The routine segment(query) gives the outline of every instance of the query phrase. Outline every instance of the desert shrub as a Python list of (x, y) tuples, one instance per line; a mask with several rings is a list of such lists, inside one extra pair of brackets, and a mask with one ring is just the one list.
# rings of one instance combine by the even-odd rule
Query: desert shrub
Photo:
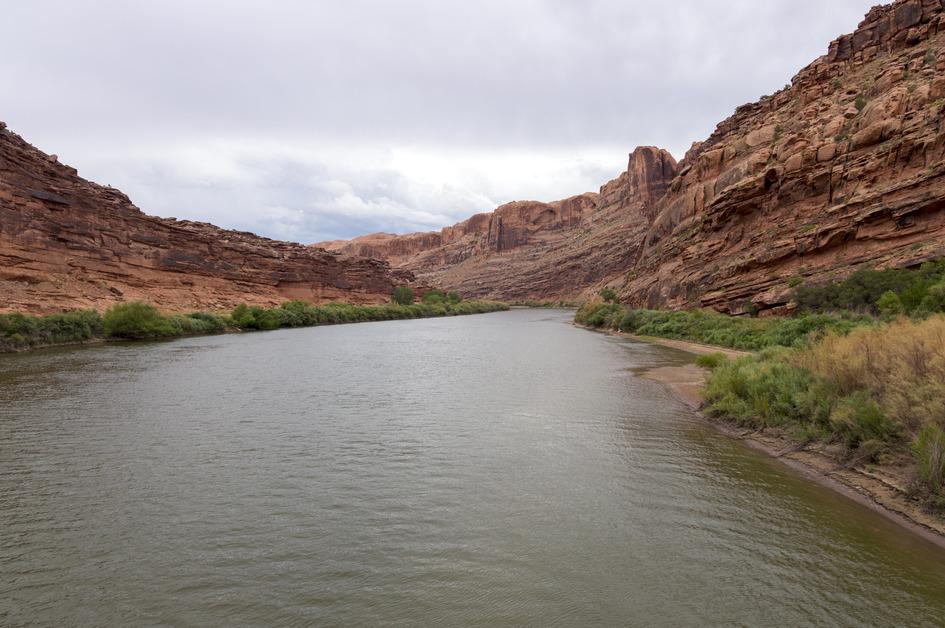
[(12, 314), (0, 314), (0, 350), (13, 350), (59, 343), (80, 342), (102, 335), (103, 325), (101, 316), (93, 310), (79, 310), (70, 312), (43, 316), (33, 316), (16, 313)]
[(421, 298), (421, 303), (431, 305), (438, 305), (446, 302), (446, 296), (443, 291), (436, 289), (431, 289), (424, 294)]
[(407, 286), (398, 286), (393, 290), (392, 297), (392, 302), (401, 305), (411, 305), (414, 301), (414, 294), (412, 289)]
[(841, 438), (852, 449), (857, 449), (864, 443), (870, 442), (887, 443), (895, 440), (899, 432), (897, 426), (885, 413), (876, 401), (863, 391), (857, 391), (850, 395), (839, 399), (835, 404), (829, 418), (831, 432)]
[[(884, 313), (891, 315), (902, 313), (911, 315), (932, 313), (945, 311), (945, 258), (926, 263), (917, 269), (858, 270), (845, 280), (798, 286), (792, 294), (801, 312), (855, 311), (878, 315)], [(897, 296), (898, 303), (890, 294)]]
[(804, 423), (809, 421), (808, 408), (810, 404), (809, 393), (813, 379), (810, 373), (784, 359), (783, 350), (775, 351), (768, 350), (759, 354), (747, 356), (719, 364), (711, 373), (705, 389), (705, 396), (710, 414), (730, 418), (742, 424), (758, 427), (776, 426), (788, 423)]
[(926, 424), (942, 420), (945, 415), (945, 316), (935, 315), (923, 321), (898, 320), (886, 325), (857, 329), (845, 336), (831, 334), (798, 355), (799, 363), (818, 376), (832, 383), (843, 396), (863, 391), (878, 402), (893, 421), (913, 433)]
[(712, 370), (729, 361), (725, 354), (718, 352), (713, 353), (704, 354), (697, 357), (695, 362), (698, 366)]
[(583, 304), (574, 317), (576, 322), (594, 327), (616, 328), (622, 331), (647, 336), (675, 338), (740, 349), (757, 350), (772, 346), (801, 346), (829, 332), (845, 333), (872, 320), (864, 317), (845, 317), (834, 314), (812, 314), (791, 318), (772, 317), (768, 318), (734, 317), (706, 311), (661, 311), (624, 308), (615, 304), (592, 302)]
[(920, 432), (911, 447), (917, 464), (916, 475), (921, 489), (931, 498), (931, 502), (939, 509), (945, 508), (945, 433), (938, 425), (928, 424)]
[(458, 292), (454, 291), (447, 292), (447, 300), (449, 303), (454, 305), (463, 301), (462, 296)]
[(204, 312), (196, 312), (188, 314), (177, 314), (169, 317), (170, 324), (174, 330), (174, 335), (212, 334), (221, 333), (226, 330), (227, 324), (223, 317)]
[(449, 301), (448, 296), (444, 301), (436, 303), (361, 305), (334, 303), (317, 306), (303, 300), (289, 301), (274, 309), (242, 304), (233, 309), (228, 317), (204, 312), (164, 315), (155, 307), (141, 302), (118, 304), (101, 316), (94, 311), (77, 311), (41, 317), (18, 314), (0, 314), (0, 351), (9, 351), (57, 343), (87, 340), (96, 337), (130, 338), (135, 339), (170, 337), (185, 335), (222, 333), (231, 327), (247, 330), (260, 330), (330, 324), (472, 314), (509, 310), (509, 306), (503, 303), (484, 301)]
[(617, 329), (620, 321), (624, 314), (624, 309), (619, 305), (610, 303), (596, 302), (590, 302), (581, 306), (575, 316), (575, 321), (586, 326), (597, 328)]
[(169, 317), (163, 316), (156, 307), (139, 301), (117, 304), (108, 310), (103, 317), (104, 335), (108, 337), (138, 339), (165, 337), (176, 335), (175, 328)]
[(600, 291), (599, 295), (604, 302), (609, 303), (617, 303), (618, 296), (616, 291), (610, 288), (605, 288)]
[(318, 324), (318, 312), (316, 307), (312, 304), (303, 300), (294, 300), (283, 303), (280, 307), (284, 326), (291, 327), (310, 326)]

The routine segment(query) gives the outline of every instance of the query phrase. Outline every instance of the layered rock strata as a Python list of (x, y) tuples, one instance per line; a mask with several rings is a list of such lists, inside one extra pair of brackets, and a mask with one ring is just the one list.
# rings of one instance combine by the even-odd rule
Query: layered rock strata
[(556, 203), (509, 204), (438, 233), (403, 236), (370, 236), (362, 242), (334, 243), (332, 248), (357, 251), (370, 242), (370, 251), (441, 286), (495, 298), (582, 298), (606, 286), (617, 288), (623, 302), (654, 307), (706, 307), (732, 313), (789, 311), (792, 285), (841, 277), (862, 266), (911, 266), (945, 254), (945, 15), (942, 0), (903, 0), (871, 9), (856, 31), (830, 43), (827, 53), (799, 72), (783, 90), (741, 107), (676, 163), (668, 153), (647, 146), (631, 153), (628, 170), (593, 194), (583, 195), (581, 211), (556, 219)]
[(387, 262), (344, 255), (294, 243), (276, 241), (243, 232), (229, 231), (204, 223), (159, 218), (143, 214), (122, 192), (87, 181), (52, 155), (46, 155), (0, 124), (0, 311), (43, 313), (86, 307), (101, 309), (121, 301), (139, 299), (154, 303), (167, 310), (223, 310), (241, 303), (274, 305), (296, 297), (318, 302), (335, 299), (361, 303), (387, 301), (394, 286), (414, 280), (409, 270), (391, 270)]

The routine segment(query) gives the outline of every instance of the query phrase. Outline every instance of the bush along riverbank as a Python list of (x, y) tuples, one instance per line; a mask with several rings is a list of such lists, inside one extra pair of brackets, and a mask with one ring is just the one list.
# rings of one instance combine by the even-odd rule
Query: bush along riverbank
[(910, 457), (916, 466), (907, 491), (937, 513), (945, 512), (945, 316), (937, 314), (919, 322), (903, 318), (892, 322), (853, 330), (846, 335), (832, 331), (800, 348), (771, 348), (734, 360), (716, 359), (705, 365), (711, 369), (704, 393), (708, 414), (733, 421), (742, 426), (759, 429), (779, 427), (804, 444), (817, 442), (834, 446), (836, 455), (847, 465), (908, 463)]
[(727, 316), (710, 312), (673, 312), (631, 309), (612, 302), (585, 303), (577, 312), (575, 322), (591, 327), (755, 351), (733, 361), (720, 354), (701, 356), (696, 362), (710, 371), (703, 394), (706, 414), (754, 430), (775, 430), (783, 434), (799, 448), (811, 447), (839, 462), (841, 468), (871, 468), (884, 473), (905, 496), (921, 503), (927, 511), (945, 515), (945, 314), (945, 263), (937, 261), (913, 270), (861, 271), (843, 281), (796, 288), (795, 295), (799, 308), (795, 316), (762, 318)]
[(270, 330), (282, 328), (476, 314), (507, 310), (510, 306), (498, 302), (463, 300), (456, 294), (447, 295), (432, 290), (417, 304), (410, 293), (410, 303), (394, 303), (378, 305), (357, 305), (338, 303), (315, 305), (298, 299), (272, 308), (242, 305), (225, 314), (198, 312), (186, 314), (165, 314), (152, 305), (140, 302), (129, 302), (116, 305), (101, 314), (93, 310), (83, 310), (45, 316), (35, 316), (20, 314), (0, 314), (0, 351), (9, 352), (65, 344), (72, 344), (113, 339), (154, 339), (222, 333), (228, 331)]

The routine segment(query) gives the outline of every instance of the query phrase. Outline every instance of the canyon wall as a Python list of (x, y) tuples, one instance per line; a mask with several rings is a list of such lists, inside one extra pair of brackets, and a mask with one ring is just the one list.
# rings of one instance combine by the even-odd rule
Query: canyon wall
[[(799, 72), (783, 90), (739, 108), (704, 141), (695, 144), (678, 165), (668, 153), (647, 146), (631, 153), (627, 171), (595, 193), (583, 196), (582, 210), (568, 219), (551, 219), (558, 204), (526, 203), (527, 211), (508, 211), (514, 203), (470, 219), (476, 226), (471, 236), (464, 223), (435, 234), (368, 237), (384, 244), (370, 251), (441, 286), (480, 296), (510, 299), (588, 297), (604, 286), (614, 287), (626, 303), (656, 307), (707, 307), (732, 313), (788, 311), (792, 285), (841, 277), (862, 266), (911, 266), (945, 253), (945, 13), (942, 0), (903, 0), (871, 9), (855, 32), (832, 41), (826, 54)], [(356, 241), (332, 246), (344, 251), (358, 246)], [(464, 235), (458, 238), (445, 235), (455, 229)]]
[(872, 9), (855, 32), (831, 42), (828, 53), (798, 73), (784, 90), (739, 109), (687, 155), (680, 173), (658, 204), (638, 259), (626, 274), (612, 281), (625, 299), (632, 303), (676, 307), (702, 306), (735, 313), (758, 310), (775, 312), (789, 308), (791, 284), (842, 276), (863, 265), (910, 266), (945, 253), (945, 134), (942, 127), (945, 111), (945, 15), (940, 0), (907, 0)]
[(629, 155), (627, 170), (598, 190), (555, 202), (516, 201), (435, 232), (401, 235), (379, 234), (309, 246), (280, 242), (199, 223), (143, 215), (121, 192), (92, 183), (0, 127), (0, 310), (49, 311), (143, 298), (171, 309), (226, 309), (241, 301), (271, 305), (290, 298), (385, 301), (394, 285), (418, 281), (474, 296), (510, 300), (587, 298), (607, 285), (627, 304), (680, 308), (705, 307), (732, 313), (789, 311), (792, 285), (841, 277), (862, 266), (912, 266), (945, 253), (945, 0), (902, 0), (871, 9), (856, 31), (832, 41), (824, 55), (799, 72), (784, 89), (739, 108), (704, 141), (696, 143), (678, 163), (666, 150), (640, 146)]
[(414, 280), (409, 270), (392, 270), (387, 262), (343, 255), (316, 248), (259, 237), (249, 233), (224, 230), (209, 224), (146, 216), (121, 192), (80, 178), (75, 170), (38, 150), (0, 124), (0, 311), (43, 313), (86, 307), (101, 309), (119, 301), (141, 299), (171, 311), (229, 309), (240, 303), (275, 305), (289, 299), (302, 298), (317, 302), (335, 299), (361, 303), (387, 301), (394, 286)]
[(677, 163), (667, 151), (654, 147), (639, 147), (629, 155), (627, 171), (595, 192), (590, 192), (554, 202), (518, 201), (502, 205), (492, 212), (477, 214), (465, 221), (438, 231), (405, 235), (373, 234), (346, 241), (323, 242), (316, 245), (351, 254), (374, 256), (389, 260), (394, 266), (411, 269), (423, 281), (472, 296), (508, 300), (576, 298), (589, 287), (628, 267), (632, 261), (649, 223), (649, 214), (656, 198), (661, 197), (676, 174)]

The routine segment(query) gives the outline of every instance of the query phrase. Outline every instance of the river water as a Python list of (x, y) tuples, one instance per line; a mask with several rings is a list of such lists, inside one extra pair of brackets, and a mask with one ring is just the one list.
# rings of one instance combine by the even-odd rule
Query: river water
[(680, 352), (573, 328), (570, 312), (529, 310), (475, 316), (299, 329), (0, 356), (0, 625), (243, 625), (632, 626), (941, 625), (945, 618), (945, 553), (852, 501), (829, 491), (713, 430), (654, 382), (633, 375), (640, 367), (679, 363), (690, 358)]

